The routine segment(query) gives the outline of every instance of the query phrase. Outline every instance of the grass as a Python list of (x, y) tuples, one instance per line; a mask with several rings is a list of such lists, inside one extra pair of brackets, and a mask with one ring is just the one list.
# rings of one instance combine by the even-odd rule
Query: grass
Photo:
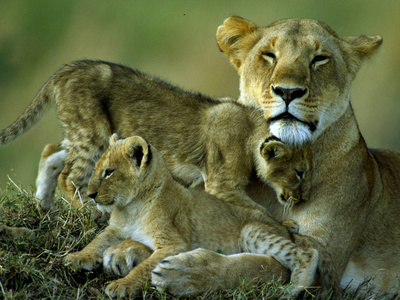
[[(62, 262), (62, 258), (71, 251), (78, 251), (88, 244), (104, 226), (96, 223), (90, 217), (91, 213), (88, 209), (84, 208), (78, 210), (71, 208), (66, 200), (61, 196), (57, 196), (56, 203), (58, 210), (50, 214), (41, 215), (35, 205), (33, 190), (24, 190), (21, 186), (10, 178), (5, 188), (0, 191), (0, 221), (6, 225), (11, 226), (26, 227), (34, 231), (35, 236), (31, 238), (27, 236), (16, 239), (12, 239), (5, 234), (0, 234), (0, 298), (9, 299), (110, 299), (104, 292), (105, 285), (116, 278), (99, 269), (95, 271), (78, 271), (65, 267)], [(255, 283), (243, 281), (237, 289), (218, 292), (207, 292), (196, 299), (278, 299), (285, 295), (287, 287), (276, 281), (265, 283)], [(138, 299), (175, 299), (171, 295), (159, 292), (151, 286), (146, 286)], [(318, 295), (318, 291), (306, 291), (299, 299), (331, 299), (330, 296), (323, 297)], [(344, 294), (343, 299), (363, 299), (354, 294)], [(369, 299), (379, 299), (375, 296)]]

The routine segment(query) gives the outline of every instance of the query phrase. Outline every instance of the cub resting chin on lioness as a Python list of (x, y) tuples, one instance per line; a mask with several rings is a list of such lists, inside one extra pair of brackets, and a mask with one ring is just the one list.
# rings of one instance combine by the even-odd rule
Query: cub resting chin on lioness
[[(220, 200), (202, 191), (187, 189), (174, 180), (158, 151), (145, 140), (138, 136), (118, 140), (118, 136), (114, 134), (110, 140), (110, 146), (97, 163), (95, 172), (88, 188), (88, 193), (99, 205), (112, 207), (112, 211), (109, 226), (80, 252), (69, 254), (65, 259), (66, 264), (90, 270), (98, 266), (103, 261), (103, 253), (107, 248), (129, 238), (150, 248), (149, 256), (136, 259), (139, 264), (124, 277), (109, 284), (105, 291), (111, 296), (135, 295), (149, 281), (153, 270), (153, 283), (157, 285), (157, 276), (162, 276), (162, 269), (154, 269), (158, 263), (168, 265), (168, 257), (174, 255), (201, 247), (229, 254), (247, 252), (270, 255), (291, 271), (291, 281), (293, 285), (289, 290), (290, 296), (295, 296), (303, 289), (313, 285), (317, 264), (324, 275), (329, 272), (330, 263), (318, 264), (318, 251), (314, 249), (301, 249), (292, 241), (287, 228), (280, 225), (261, 209), (244, 208), (233, 203)], [(298, 175), (296, 168), (284, 167), (284, 162), (292, 160), (293, 164), (309, 164), (312, 160), (312, 156), (306, 157), (307, 161), (303, 161), (303, 153), (294, 153), (291, 148), (278, 141), (272, 139), (263, 143), (260, 150), (260, 160), (266, 161), (259, 169), (260, 174), (265, 174), (266, 179), (276, 184), (282, 194), (293, 195), (297, 193), (300, 185), (305, 185), (304, 192), (308, 189), (309, 174), (305, 174), (302, 180)], [(143, 252), (143, 246), (139, 246), (139, 250)]]

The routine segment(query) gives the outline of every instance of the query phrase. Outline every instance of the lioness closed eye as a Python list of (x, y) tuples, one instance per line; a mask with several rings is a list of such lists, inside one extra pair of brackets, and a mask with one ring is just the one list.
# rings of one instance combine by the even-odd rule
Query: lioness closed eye
[[(109, 284), (105, 290), (111, 296), (134, 295), (150, 278), (151, 272), (163, 258), (200, 247), (216, 251), (221, 250), (226, 254), (249, 252), (270, 255), (292, 271), (291, 279), (294, 285), (290, 290), (290, 294), (294, 295), (313, 283), (318, 261), (318, 251), (313, 249), (300, 249), (290, 240), (290, 236), (286, 228), (280, 225), (261, 211), (244, 209), (212, 197), (206, 193), (185, 188), (174, 180), (157, 150), (143, 139), (137, 136), (120, 140), (114, 134), (110, 141), (110, 146), (97, 163), (95, 173), (88, 188), (88, 193), (99, 205), (113, 206), (109, 226), (80, 252), (69, 254), (65, 259), (66, 264), (91, 270), (100, 264), (105, 249), (126, 239), (132, 239), (149, 247), (153, 252), (150, 257), (131, 270), (128, 275)], [(155, 274), (162, 277), (162, 269), (155, 269)]]

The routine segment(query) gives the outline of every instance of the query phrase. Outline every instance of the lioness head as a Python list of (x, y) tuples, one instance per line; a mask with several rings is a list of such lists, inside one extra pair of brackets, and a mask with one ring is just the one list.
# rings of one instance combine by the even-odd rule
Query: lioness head
[(322, 132), (341, 117), (349, 106), (349, 101), (351, 84), (362, 62), (376, 52), (382, 42), (382, 38), (378, 36), (366, 36), (340, 37), (328, 26), (320, 21), (304, 19), (289, 19), (276, 22), (266, 27), (258, 27), (254, 24), (238, 16), (231, 16), (218, 28), (217, 39), (220, 49), (229, 56), (231, 61), (238, 71), (240, 76), (240, 87), (241, 95), (239, 100), (244, 104), (260, 108), (264, 111), (265, 116), (270, 122), (270, 132), (284, 142), (291, 144), (301, 144), (305, 141), (316, 139)]
[(312, 150), (309, 144), (298, 147), (291, 146), (283, 143), (275, 138), (269, 138), (261, 145), (260, 150), (261, 157), (258, 163), (258, 173), (261, 178), (270, 184), (275, 189), (280, 203), (286, 206), (290, 206), (299, 202), (308, 200), (310, 194), (312, 173), (313, 169), (313, 155)]
[(99, 205), (112, 207), (116, 206), (123, 207), (127, 205), (132, 199), (139, 198), (143, 193), (151, 188), (155, 181), (154, 176), (155, 171), (153, 162), (154, 158), (152, 149), (148, 143), (143, 138), (136, 136), (124, 139), (119, 139), (115, 133), (110, 139), (110, 145), (108, 149), (97, 162), (94, 175), (88, 187), (88, 196), (93, 199)]

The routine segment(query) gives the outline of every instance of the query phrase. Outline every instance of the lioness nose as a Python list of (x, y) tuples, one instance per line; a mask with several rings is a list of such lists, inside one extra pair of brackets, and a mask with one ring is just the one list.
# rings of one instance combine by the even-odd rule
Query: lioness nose
[(272, 89), (273, 93), (274, 93), (282, 98), (285, 102), (287, 106), (289, 105), (291, 101), (297, 98), (301, 98), (303, 96), (307, 93), (307, 89), (295, 88), (288, 88), (278, 87), (280, 86), (274, 87), (272, 85)]
[(93, 192), (95, 193), (88, 194), (88, 198), (89, 197), (94, 200), (96, 197), (98, 193), (97, 192)]

